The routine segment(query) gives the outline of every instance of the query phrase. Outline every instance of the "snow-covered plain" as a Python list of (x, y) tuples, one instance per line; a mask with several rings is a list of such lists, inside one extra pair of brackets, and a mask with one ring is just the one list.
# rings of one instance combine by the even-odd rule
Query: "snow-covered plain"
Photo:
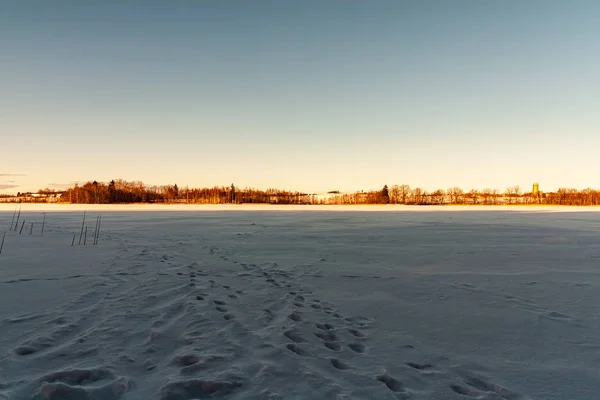
[[(148, 399), (175, 400), (212, 398), (241, 399), (600, 399), (600, 214), (588, 208), (436, 208), (376, 207), (213, 207), (157, 206), (133, 207), (24, 205), (20, 220), (34, 221), (33, 233), (7, 232), (0, 260), (0, 399)], [(15, 205), (0, 205), (0, 241), (11, 222)], [(78, 245), (83, 210), (87, 210), (88, 245)], [(91, 238), (97, 212), (102, 212), (102, 229), (97, 247)], [(47, 212), (45, 234), (40, 236), (42, 210)]]

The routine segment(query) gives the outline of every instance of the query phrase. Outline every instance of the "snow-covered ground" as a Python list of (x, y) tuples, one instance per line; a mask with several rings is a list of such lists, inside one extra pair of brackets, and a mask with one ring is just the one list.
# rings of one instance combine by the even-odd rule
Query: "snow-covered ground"
[[(509, 208), (424, 208), (388, 207), (255, 207), (141, 206), (157, 212), (139, 212), (139, 206), (104, 206), (24, 205), (20, 220), (34, 221), (33, 231), (7, 232), (0, 260), (0, 399), (149, 399), (172, 400), (217, 398), (236, 399), (600, 399), (600, 214), (591, 209), (535, 207)], [(14, 205), (0, 206), (0, 240), (12, 221)], [(78, 245), (83, 210), (87, 210), (88, 245)], [(97, 212), (102, 212), (102, 228), (97, 247), (91, 243)], [(47, 211), (44, 237), (40, 235), (42, 211)]]

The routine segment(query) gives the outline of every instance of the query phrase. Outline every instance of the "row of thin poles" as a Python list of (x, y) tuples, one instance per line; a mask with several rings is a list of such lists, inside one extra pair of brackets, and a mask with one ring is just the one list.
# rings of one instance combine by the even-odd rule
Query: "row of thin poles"
[[(34, 222), (23, 220), (21, 221), (21, 205), (15, 207), (9, 231), (17, 231), (21, 234), (25, 231), (29, 230), (29, 235), (33, 235)], [(88, 227), (85, 223), (86, 219), (86, 212), (84, 212), (78, 243), (79, 245), (87, 245), (87, 237)], [(93, 239), (93, 245), (98, 245), (100, 231), (101, 229), (102, 217), (99, 213), (96, 218)], [(40, 235), (43, 236), (46, 222), (46, 213), (43, 213), (43, 218)], [(3, 232), (2, 239), (0, 242), (0, 254), (2, 254), (3, 247), (5, 242), (6, 232)], [(76, 235), (74, 233), (71, 246), (74, 246)], [(19, 221), (21, 223), (19, 229)]]
[[(25, 227), (29, 228), (29, 234), (32, 235), (33, 231), (34, 222), (29, 222), (28, 224), (26, 220), (21, 221), (21, 226), (19, 230), (19, 224), (21, 213), (21, 207), (18, 207), (18, 210), (16, 207), (12, 218), (11, 225), (9, 231), (19, 231), (19, 234), (22, 234)], [(46, 217), (46, 213), (43, 213), (43, 220), (41, 230), (41, 236), (43, 236), (45, 227)], [(27, 230), (24, 231), (27, 232)]]
[[(87, 237), (88, 227), (85, 223), (86, 219), (86, 212), (84, 212), (83, 217), (79, 238), (78, 245), (81, 245), (83, 240), (83, 245), (87, 245)], [(96, 224), (94, 230), (93, 245), (97, 245), (98, 243), (102, 217), (99, 213), (96, 219)], [(71, 245), (73, 247), (76, 239), (76, 234), (74, 234)]]
[[(29, 235), (33, 235), (34, 222), (24, 220), (20, 221), (21, 213), (21, 205), (15, 207), (15, 211), (14, 211), (10, 226), (9, 231), (18, 231), (20, 235), (23, 234), (24, 228), (26, 233), (29, 231)], [(43, 236), (45, 227), (46, 217), (46, 213), (43, 213), (43, 219), (40, 236)], [(1, 255), (4, 244), (6, 236), (6, 232), (4, 232), (2, 236), (2, 240), (0, 242), (0, 253)], [(21, 222), (20, 229), (18, 223)]]

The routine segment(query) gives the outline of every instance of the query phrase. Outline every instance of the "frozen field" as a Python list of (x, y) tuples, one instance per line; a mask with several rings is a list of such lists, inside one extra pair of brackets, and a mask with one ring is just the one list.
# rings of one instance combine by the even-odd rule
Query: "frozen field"
[[(149, 399), (172, 400), (216, 398), (236, 399), (421, 399), (552, 400), (600, 398), (600, 213), (585, 209), (519, 208), (433, 208), (347, 207), (327, 208), (257, 207), (143, 207), (157, 212), (135, 212), (136, 207), (24, 206), (20, 220), (34, 221), (33, 231), (7, 232), (0, 260), (0, 399), (73, 399), (78, 400)], [(0, 205), (0, 240), (12, 221), (14, 206)], [(87, 210), (88, 245), (78, 245), (83, 210)], [(98, 246), (92, 246), (95, 218), (100, 210), (103, 217)], [(40, 236), (43, 209), (48, 211), (44, 236)]]

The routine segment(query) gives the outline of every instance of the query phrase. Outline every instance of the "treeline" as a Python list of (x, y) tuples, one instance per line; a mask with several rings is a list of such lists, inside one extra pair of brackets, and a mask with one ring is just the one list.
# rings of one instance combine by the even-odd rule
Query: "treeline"
[(81, 186), (77, 185), (65, 191), (61, 197), (61, 201), (72, 203), (89, 204), (136, 203), (190, 203), (194, 204), (267, 203), (302, 204), (302, 199), (307, 195), (303, 193), (269, 189), (264, 191), (250, 188), (238, 189), (235, 185), (209, 188), (181, 188), (177, 185), (149, 186), (141, 182), (130, 182), (118, 179), (107, 183), (92, 181)]
[(519, 186), (512, 186), (502, 192), (496, 189), (471, 190), (467, 192), (457, 186), (446, 190), (440, 189), (431, 192), (418, 188), (413, 189), (406, 185), (393, 185), (389, 191), (390, 203), (395, 204), (430, 205), (524, 205), (533, 204), (556, 205), (587, 206), (593, 206), (600, 205), (600, 190), (588, 189), (580, 190), (569, 188), (561, 188), (554, 192), (547, 193), (537, 192), (523, 192)]
[(325, 195), (309, 194), (303, 192), (274, 189), (261, 190), (252, 188), (246, 188), (240, 189), (233, 184), (229, 186), (217, 186), (210, 188), (192, 188), (186, 187), (180, 188), (177, 184), (158, 186), (150, 186), (138, 181), (132, 182), (118, 179), (107, 183), (94, 181), (81, 185), (76, 185), (62, 193), (60, 201), (69, 203), (82, 204), (154, 203), (223, 204), (367, 204), (383, 204), (390, 203), (389, 194), (385, 194), (383, 190), (357, 193), (353, 195), (341, 194), (337, 191), (333, 191)]
[(582, 190), (563, 188), (551, 193), (533, 192), (523, 192), (519, 186), (512, 186), (503, 191), (492, 189), (474, 190), (466, 191), (458, 187), (428, 191), (421, 188), (412, 188), (408, 185), (385, 186), (381, 189), (364, 192), (344, 193), (333, 191), (326, 194), (313, 194), (273, 189), (261, 190), (250, 188), (241, 189), (233, 185), (208, 188), (198, 188), (180, 187), (176, 184), (159, 186), (150, 186), (138, 181), (130, 182), (119, 179), (106, 183), (94, 181), (70, 188), (57, 197), (55, 192), (39, 190), (37, 198), (27, 197), (14, 198), (18, 201), (39, 201), (46, 197), (60, 202), (84, 204), (141, 203), (234, 204), (257, 203), (280, 204), (393, 204), (418, 205), (499, 205), (536, 204), (589, 206), (600, 205), (600, 191), (592, 189)]

